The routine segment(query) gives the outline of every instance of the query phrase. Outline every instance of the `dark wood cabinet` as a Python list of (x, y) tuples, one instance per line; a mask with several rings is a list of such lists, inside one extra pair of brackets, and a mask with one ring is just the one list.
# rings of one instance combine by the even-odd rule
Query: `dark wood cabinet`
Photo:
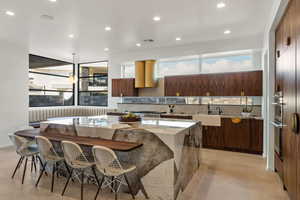
[(224, 139), (224, 134), (223, 123), (221, 127), (204, 126), (203, 129), (203, 147), (206, 148), (220, 149), (223, 150), (225, 146)]
[(169, 76), (165, 77), (165, 96), (208, 96), (241, 96), (243, 91), (244, 96), (262, 96), (262, 82), (263, 78), (262, 75), (262, 71), (252, 71), (250, 72), (221, 73), (213, 74), (185, 75), (181, 76)]
[(217, 149), (234, 151), (251, 153), (258, 154), (262, 154), (263, 150), (263, 120), (249, 119), (244, 119), (239, 123), (233, 123), (231, 118), (222, 118), (220, 127), (203, 127), (203, 148), (210, 148)]
[(261, 153), (263, 152), (263, 120), (260, 120), (250, 119), (250, 147), (249, 149), (254, 152)]
[(263, 82), (263, 75), (262, 71), (253, 71), (249, 72), (245, 72), (241, 74), (242, 87), (242, 91), (243, 91), (245, 96), (262, 96), (263, 94), (263, 86), (262, 88)]
[(134, 79), (112, 79), (112, 96), (115, 97), (119, 97), (123, 96), (125, 97), (134, 96), (138, 96), (138, 89), (136, 89), (134, 85), (135, 85)]

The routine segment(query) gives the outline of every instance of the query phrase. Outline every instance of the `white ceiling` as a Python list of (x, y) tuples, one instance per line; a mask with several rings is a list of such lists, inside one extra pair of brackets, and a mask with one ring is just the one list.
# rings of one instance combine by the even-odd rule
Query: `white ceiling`
[[(45, 0), (0, 0), (0, 39), (12, 38), (28, 42), (30, 52), (43, 55), (50, 55), (57, 58), (72, 58), (72, 52), (76, 52), (82, 60), (96, 59), (100, 60), (106, 58), (109, 54), (137, 50), (136, 43), (142, 43), (141, 49), (147, 48), (168, 46), (215, 40), (238, 38), (262, 34), (265, 30), (270, 14), (273, 0), (223, 0), (228, 5), (222, 9), (217, 9), (216, 4), (222, 0), (98, 0), (59, 0), (55, 3)], [(150, 38), (156, 40), (152, 45), (144, 44), (142, 40)], [(53, 16), (54, 20), (44, 20), (39, 17), (44, 14)], [(13, 17), (4, 14), (6, 10), (11, 10), (17, 14)], [(161, 18), (161, 22), (155, 22), (151, 19), (158, 14)], [(107, 25), (111, 26), (113, 31), (107, 32), (103, 29)], [(229, 35), (223, 34), (225, 29), (229, 29), (233, 32)], [(68, 34), (75, 34), (75, 39), (69, 39)], [(175, 37), (182, 37), (182, 42), (175, 41)], [(110, 48), (109, 52), (104, 52), (105, 47)]]

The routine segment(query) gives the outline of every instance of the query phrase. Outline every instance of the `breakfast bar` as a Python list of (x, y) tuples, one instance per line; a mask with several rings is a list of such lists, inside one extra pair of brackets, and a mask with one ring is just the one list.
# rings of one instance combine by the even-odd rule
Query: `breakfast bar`
[[(202, 134), (202, 130), (200, 122), (191, 120), (184, 120), (153, 118), (142, 118), (140, 122), (126, 123), (121, 123), (117, 116), (104, 116), (80, 117), (57, 118), (41, 123), (40, 130), (31, 135), (27, 133), (18, 132), (15, 134), (27, 137), (34, 137), (34, 134), (39, 134), (44, 136), (54, 143), (58, 151), (62, 151), (58, 144), (62, 140), (70, 140), (79, 144), (84, 147), (85, 154), (91, 154), (90, 147), (94, 145), (101, 145), (113, 149), (122, 163), (128, 163), (137, 167), (135, 174), (130, 174), (128, 178), (131, 183), (133, 192), (138, 195), (143, 195), (154, 199), (177, 200), (184, 191), (200, 165), (200, 151)], [(121, 188), (123, 191), (128, 192), (126, 188)], [(87, 157), (92, 157), (92, 155), (87, 155)]]

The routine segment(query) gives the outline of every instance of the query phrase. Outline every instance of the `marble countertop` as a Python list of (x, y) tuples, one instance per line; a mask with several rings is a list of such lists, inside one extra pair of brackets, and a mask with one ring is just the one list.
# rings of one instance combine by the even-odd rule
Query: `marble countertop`
[(156, 130), (156, 131), (163, 132), (171, 133), (175, 134), (184, 130), (195, 126), (201, 122), (191, 120), (175, 119), (151, 118), (144, 118), (139, 122), (127, 123), (123, 123), (118, 121), (118, 116), (113, 116), (103, 115), (101, 116), (77, 117), (52, 118), (47, 121), (41, 123), (41, 127), (48, 124), (55, 125), (61, 125), (81, 127), (100, 128), (114, 129), (131, 128), (140, 128)]

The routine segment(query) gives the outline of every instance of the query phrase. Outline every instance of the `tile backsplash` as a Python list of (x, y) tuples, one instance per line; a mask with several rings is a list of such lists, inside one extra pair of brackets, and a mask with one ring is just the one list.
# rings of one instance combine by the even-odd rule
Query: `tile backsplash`
[(262, 97), (124, 97), (121, 99), (121, 103), (131, 104), (129, 103), (138, 104), (163, 104), (188, 105), (192, 104), (199, 105), (207, 104), (216, 105), (246, 105), (246, 101), (248, 105), (261, 105), (262, 103)]
[[(122, 112), (133, 111), (152, 111), (165, 112), (169, 112), (169, 110), (168, 105), (164, 104), (148, 104), (142, 103), (144, 104), (136, 103), (119, 103), (118, 106), (118, 111)], [(208, 105), (185, 104), (184, 104), (177, 104), (179, 105), (175, 105), (174, 113), (191, 114), (207, 114), (208, 112)], [(219, 108), (222, 110), (223, 114), (228, 115), (240, 115), (243, 109), (243, 106), (239, 105), (211, 105), (210, 108), (213, 112), (217, 112)], [(252, 114), (256, 116), (261, 116), (261, 106), (259, 105), (253, 105), (253, 109)]]

